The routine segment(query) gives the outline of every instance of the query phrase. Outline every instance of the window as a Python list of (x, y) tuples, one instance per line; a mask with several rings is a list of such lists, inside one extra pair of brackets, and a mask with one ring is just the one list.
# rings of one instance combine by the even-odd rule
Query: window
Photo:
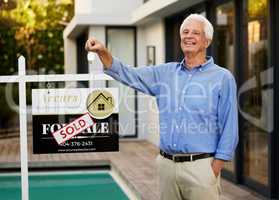
[(105, 110), (105, 105), (103, 104), (98, 104), (98, 110), (101, 111)]
[[(113, 55), (117, 57), (124, 63), (131, 66), (135, 66), (136, 56), (135, 58), (136, 52), (136, 29), (133, 27), (107, 27), (106, 34), (107, 47)], [(119, 88), (119, 97), (130, 97), (128, 98), (123, 98), (119, 105), (119, 134), (122, 138), (122, 136), (136, 136), (136, 132), (137, 128), (136, 123), (137, 123), (136, 118), (137, 114), (136, 105), (136, 95), (135, 90), (115, 81), (108, 81), (108, 87), (115, 87)]]
[(268, 26), (268, 0), (246, 0), (244, 3), (244, 14), (243, 23), (245, 26), (245, 30), (244, 34), (245, 38), (245, 43), (243, 51), (243, 76), (245, 81), (239, 89), (240, 100), (242, 104), (239, 110), (242, 116), (245, 120), (243, 121), (244, 149), (244, 176), (262, 184), (268, 185), (268, 136), (273, 130), (273, 106), (272, 69), (268, 62), (269, 58), (268, 49), (269, 49)]

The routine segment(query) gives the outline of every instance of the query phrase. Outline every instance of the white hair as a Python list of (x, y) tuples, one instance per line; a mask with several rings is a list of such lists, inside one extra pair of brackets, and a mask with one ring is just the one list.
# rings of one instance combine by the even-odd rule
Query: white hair
[(213, 38), (213, 34), (214, 30), (212, 24), (208, 21), (207, 17), (206, 19), (203, 15), (197, 14), (191, 14), (187, 17), (186, 17), (180, 27), (180, 35), (183, 31), (183, 29), (185, 25), (189, 20), (193, 20), (201, 22), (204, 24), (204, 29), (205, 37), (208, 39), (212, 40)]

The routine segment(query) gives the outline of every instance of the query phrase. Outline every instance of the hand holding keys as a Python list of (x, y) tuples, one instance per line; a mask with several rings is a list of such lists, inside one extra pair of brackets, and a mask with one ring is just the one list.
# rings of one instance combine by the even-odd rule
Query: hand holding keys
[(101, 61), (103, 65), (103, 67), (107, 69), (111, 67), (113, 59), (113, 58), (110, 52), (105, 47), (101, 42), (97, 41), (94, 37), (91, 37), (86, 41), (85, 46), (86, 51), (88, 51), (87, 57), (89, 64), (93, 64), (94, 61), (97, 54)]

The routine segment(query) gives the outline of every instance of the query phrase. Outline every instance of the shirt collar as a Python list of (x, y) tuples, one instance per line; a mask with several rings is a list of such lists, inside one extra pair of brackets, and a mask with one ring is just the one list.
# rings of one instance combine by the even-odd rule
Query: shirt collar
[[(206, 56), (206, 62), (197, 67), (196, 68), (196, 69), (200, 69), (205, 70), (209, 66), (213, 64), (214, 64), (214, 60), (212, 56)], [(187, 69), (187, 67), (185, 65), (185, 58), (183, 58), (183, 59), (180, 63), (181, 68), (183, 69)]]

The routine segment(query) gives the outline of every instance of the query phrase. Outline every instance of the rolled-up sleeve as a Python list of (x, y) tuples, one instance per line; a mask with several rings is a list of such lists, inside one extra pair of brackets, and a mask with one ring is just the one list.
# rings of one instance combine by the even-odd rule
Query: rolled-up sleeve
[(159, 89), (158, 84), (160, 74), (159, 70), (163, 65), (152, 66), (148, 67), (141, 67), (137, 68), (129, 66), (124, 65), (120, 60), (114, 57), (113, 56), (113, 61), (112, 65), (108, 70), (104, 70), (104, 73), (112, 77), (116, 80), (121, 82), (126, 85), (131, 87), (139, 91), (150, 95), (155, 96), (159, 93)]
[(237, 96), (236, 92), (237, 92), (235, 79), (234, 79), (233, 75), (229, 73), (224, 76), (222, 83), (219, 99), (218, 108), (218, 125), (220, 137), (215, 155), (215, 158), (225, 160), (232, 160), (236, 147), (238, 143), (238, 113), (237, 100)]

